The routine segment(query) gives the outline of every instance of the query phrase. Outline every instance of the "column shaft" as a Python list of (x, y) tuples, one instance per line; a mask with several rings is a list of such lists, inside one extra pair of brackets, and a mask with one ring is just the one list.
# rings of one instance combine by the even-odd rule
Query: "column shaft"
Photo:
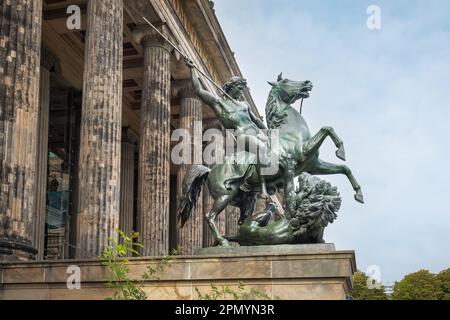
[(240, 212), (239, 208), (229, 206), (221, 213), (226, 216), (226, 223), (225, 221), (226, 227), (226, 234), (229, 235), (236, 235), (238, 231), (239, 228), (238, 221), (240, 217)]
[(48, 168), (48, 140), (49, 118), (50, 82), (50, 72), (46, 67), (41, 67), (40, 72), (40, 92), (39, 115), (38, 121), (37, 152), (36, 189), (36, 212), (33, 227), (33, 242), (34, 246), (37, 250), (36, 260), (44, 260), (44, 246), (45, 226), (47, 211), (47, 180), (48, 176), (47, 172)]
[(144, 49), (144, 76), (141, 112), (141, 128), (139, 149), (138, 216), (138, 228), (144, 248), (140, 251), (143, 256), (167, 255), (169, 247), (169, 201), (170, 169), (170, 50), (161, 41), (160, 37), (147, 29), (136, 35), (138, 42), (142, 42)]
[(33, 259), (36, 252), (32, 245), (33, 229), (33, 219), (35, 208), (37, 129), (39, 102), (40, 55), (41, 42), (42, 0), (23, 0), (19, 1), (0, 1), (0, 159), (0, 261), (24, 259)]
[(100, 256), (104, 247), (108, 245), (110, 237), (117, 239), (117, 232), (119, 216), (120, 186), (120, 158), (122, 102), (123, 12), (123, 0), (118, 0), (88, 0), (83, 93), (81, 129), (80, 141), (78, 211), (77, 222), (77, 258), (91, 258)]
[[(179, 167), (178, 174), (178, 197), (177, 202), (178, 208), (180, 203), (180, 199), (183, 191), (182, 188), (184, 176), (192, 164), (201, 164), (202, 154), (202, 103), (198, 98), (194, 96), (193, 90), (189, 87), (190, 81), (187, 85), (186, 92), (182, 92), (180, 111), (180, 129), (184, 129), (189, 132), (190, 140), (186, 143), (190, 145), (190, 164), (184, 164)], [(178, 229), (177, 236), (178, 247), (183, 255), (190, 255), (194, 254), (195, 250), (201, 248), (203, 244), (203, 212), (202, 208), (203, 198), (201, 194), (191, 214), (191, 217), (182, 229)]]
[(121, 172), (120, 187), (120, 211), (119, 226), (120, 230), (127, 234), (133, 233), (133, 224), (134, 202), (134, 182), (135, 160), (135, 142), (128, 137), (128, 133), (124, 132), (122, 135), (121, 156)]

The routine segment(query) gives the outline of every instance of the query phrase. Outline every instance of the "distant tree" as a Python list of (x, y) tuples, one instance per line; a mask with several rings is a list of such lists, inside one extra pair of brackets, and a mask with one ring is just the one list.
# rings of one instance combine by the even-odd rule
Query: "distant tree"
[(441, 300), (450, 300), (450, 268), (447, 269), (442, 271), (436, 276), (439, 278), (441, 286), (441, 294), (439, 298)]
[(434, 274), (427, 270), (422, 269), (420, 271), (406, 275), (400, 282), (396, 282), (393, 290), (392, 299), (397, 300), (438, 300), (441, 295), (441, 282), (439, 278)]
[(389, 296), (386, 294), (384, 286), (380, 284), (376, 285), (376, 284), (369, 285), (371, 284), (368, 276), (364, 272), (358, 271), (353, 276), (353, 288), (351, 292), (351, 296), (356, 300), (388, 300)]

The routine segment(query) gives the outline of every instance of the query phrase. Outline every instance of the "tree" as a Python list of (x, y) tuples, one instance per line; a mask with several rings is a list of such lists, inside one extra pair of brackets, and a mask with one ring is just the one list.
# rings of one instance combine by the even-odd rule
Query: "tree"
[(450, 300), (450, 268), (447, 269), (442, 271), (437, 275), (437, 276), (440, 281), (441, 287), (441, 294), (439, 299), (442, 300)]
[(351, 296), (356, 300), (388, 300), (389, 296), (386, 294), (384, 286), (380, 285), (375, 287), (368, 285), (370, 282), (369, 278), (364, 272), (358, 271), (353, 276), (353, 288), (351, 292)]
[(439, 278), (434, 274), (427, 270), (422, 269), (417, 272), (406, 275), (400, 282), (396, 282), (394, 286), (392, 297), (395, 300), (438, 300), (441, 295), (441, 282)]

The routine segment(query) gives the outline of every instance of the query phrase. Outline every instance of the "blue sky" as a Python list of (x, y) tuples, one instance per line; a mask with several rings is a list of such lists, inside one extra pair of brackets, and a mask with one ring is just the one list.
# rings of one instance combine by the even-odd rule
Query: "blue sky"
[[(282, 70), (285, 77), (295, 80), (310, 80), (315, 84), (310, 99), (304, 101), (303, 113), (314, 134), (323, 126), (332, 126), (345, 143), (347, 155), (347, 163), (362, 186), (366, 204), (362, 205), (354, 201), (351, 186), (344, 176), (328, 176), (324, 178), (339, 187), (344, 202), (336, 222), (326, 229), (325, 239), (336, 244), (337, 249), (355, 249), (359, 269), (365, 271), (371, 265), (380, 266), (382, 283), (400, 280), (403, 275), (424, 268), (437, 272), (450, 266), (450, 133), (450, 1), (392, 1), (319, 0), (313, 1), (289, 0), (214, 0), (216, 13), (260, 111), (263, 115), (269, 87), (265, 81), (274, 80)], [(369, 30), (366, 25), (368, 6), (374, 4), (381, 8), (381, 30)], [(320, 155), (324, 160), (338, 163), (331, 141), (326, 141)]]

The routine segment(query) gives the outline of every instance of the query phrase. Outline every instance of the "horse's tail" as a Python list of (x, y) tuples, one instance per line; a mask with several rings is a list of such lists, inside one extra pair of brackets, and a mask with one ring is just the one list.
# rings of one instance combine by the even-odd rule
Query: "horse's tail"
[(183, 180), (183, 192), (182, 192), (180, 204), (178, 212), (178, 219), (180, 223), (180, 228), (183, 227), (190, 217), (192, 210), (196, 205), (203, 185), (206, 181), (210, 172), (210, 169), (204, 166), (200, 165), (192, 165), (189, 169), (185, 176)]

